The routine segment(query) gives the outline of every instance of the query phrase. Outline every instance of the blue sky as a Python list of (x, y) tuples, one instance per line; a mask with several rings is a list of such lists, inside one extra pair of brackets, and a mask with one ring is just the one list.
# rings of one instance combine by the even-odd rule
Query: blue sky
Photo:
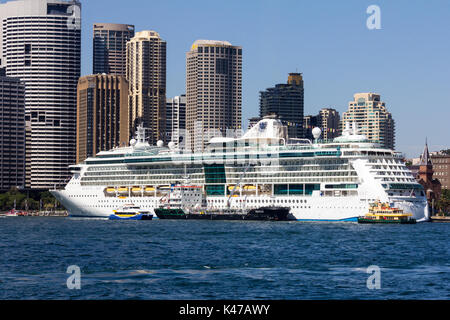
[[(224, 40), (243, 47), (243, 117), (245, 126), (247, 118), (258, 115), (258, 100), (260, 91), (286, 81), (289, 72), (303, 72), (305, 84), (305, 114), (316, 114), (321, 107), (333, 107), (341, 113), (347, 110), (348, 103), (356, 92), (379, 92), (396, 122), (396, 149), (413, 158), (422, 151), (426, 136), (432, 151), (450, 147), (450, 0), (414, 1), (380, 1), (348, 0), (344, 1), (256, 0), (166, 0), (162, 1), (136, 0), (84, 0), (82, 11), (82, 30), (83, 36), (82, 59), (82, 75), (92, 73), (92, 25), (97, 22), (134, 24), (137, 30), (156, 30), (167, 43), (167, 96), (171, 97), (185, 92), (185, 54), (196, 39)], [(367, 7), (374, 4), (381, 8), (381, 30), (370, 30), (366, 27)]]

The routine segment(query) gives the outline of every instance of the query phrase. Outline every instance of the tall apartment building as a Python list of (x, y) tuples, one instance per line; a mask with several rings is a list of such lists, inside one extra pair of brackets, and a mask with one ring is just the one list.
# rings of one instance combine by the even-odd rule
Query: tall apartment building
[(304, 106), (304, 87), (303, 78), (301, 73), (289, 73), (287, 84), (278, 84), (274, 87), (260, 92), (260, 118), (271, 114), (275, 114), (287, 125), (289, 138), (303, 138), (304, 136), (303, 128)]
[(361, 134), (364, 134), (370, 141), (378, 143), (385, 148), (394, 149), (395, 145), (395, 124), (391, 115), (387, 110), (385, 102), (381, 101), (379, 94), (371, 93), (358, 93), (354, 95), (354, 100), (349, 102), (349, 106), (348, 111), (343, 113), (340, 128), (341, 131), (346, 121), (351, 122), (355, 121), (358, 125)]
[(155, 144), (159, 140), (164, 140), (166, 96), (166, 42), (162, 40), (157, 32), (153, 31), (142, 31), (137, 33), (127, 44), (127, 71), (126, 76), (129, 83), (129, 106), (130, 134), (133, 135), (137, 126), (142, 123), (147, 130), (150, 144)]
[(63, 183), (71, 175), (67, 167), (75, 163), (76, 151), (76, 92), (77, 82), (80, 75), (81, 45), (81, 27), (80, 18), (81, 6), (78, 1), (46, 0), (16, 0), (0, 4), (0, 22), (2, 37), (0, 44), (1, 64), (6, 67), (7, 76), (18, 78), (25, 84), (25, 116), (27, 125), (30, 129), (27, 141), (27, 174), (28, 187), (36, 189), (48, 189)]
[(166, 138), (165, 140), (167, 143), (172, 141), (178, 145), (184, 141), (180, 141), (180, 138), (184, 139), (183, 135), (186, 128), (186, 96), (184, 93), (183, 95), (177, 96), (173, 98), (168, 98), (166, 105), (166, 126), (165, 130), (166, 134)]
[(135, 36), (135, 28), (133, 25), (123, 24), (99, 23), (95, 23), (93, 26), (93, 74), (99, 74), (126, 75), (126, 43)]
[(81, 77), (78, 83), (77, 116), (77, 143), (76, 162), (78, 163), (89, 157), (94, 156), (101, 151), (109, 150), (115, 147), (123, 146), (127, 145), (129, 140), (128, 115), (128, 84), (124, 76), (116, 75), (104, 75), (98, 74)]
[(211, 137), (219, 135), (223, 136), (232, 135), (239, 136), (242, 129), (242, 47), (231, 45), (228, 41), (198, 40), (192, 44), (190, 51), (186, 53), (186, 112), (187, 148), (198, 151), (202, 151), (206, 143)]
[(340, 117), (339, 112), (334, 109), (330, 108), (324, 108), (319, 111), (320, 122), (319, 126), (322, 130), (322, 134), (321, 138), (325, 140), (331, 140), (339, 135)]
[(0, 191), (4, 191), (14, 187), (25, 187), (25, 92), (24, 84), (18, 79), (3, 76), (0, 68)]

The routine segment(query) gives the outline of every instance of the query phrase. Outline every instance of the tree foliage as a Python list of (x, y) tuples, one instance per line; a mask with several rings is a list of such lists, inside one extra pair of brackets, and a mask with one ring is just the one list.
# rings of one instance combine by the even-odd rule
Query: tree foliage
[(21, 191), (16, 188), (11, 188), (8, 192), (0, 193), (0, 211), (6, 211), (10, 210), (15, 207), (18, 210), (24, 210), (28, 208), (28, 210), (35, 210), (44, 209), (49, 210), (54, 209), (55, 203), (56, 200), (57, 209), (62, 207), (51, 194), (51, 193), (47, 191), (43, 192), (39, 192), (33, 191), (29, 192), (25, 191)]

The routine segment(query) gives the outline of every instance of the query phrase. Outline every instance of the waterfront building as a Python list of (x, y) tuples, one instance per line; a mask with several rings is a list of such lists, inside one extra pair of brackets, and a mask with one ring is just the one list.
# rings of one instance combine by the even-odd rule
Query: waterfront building
[(441, 184), (442, 189), (446, 189), (450, 190), (450, 155), (443, 152), (439, 152), (431, 154), (431, 161), (433, 165), (433, 178), (438, 179)]
[(29, 131), (26, 150), (27, 154), (27, 186), (36, 189), (49, 189), (65, 181), (70, 175), (68, 167), (76, 162), (76, 89), (80, 71), (81, 49), (81, 29), (80, 18), (81, 4), (77, 1), (47, 0), (15, 0), (0, 4), (0, 31), (2, 35), (0, 43), (0, 65), (6, 67), (7, 76), (18, 78), (25, 84), (25, 118)]
[(239, 136), (242, 128), (242, 47), (233, 45), (227, 41), (197, 40), (191, 47), (190, 51), (186, 53), (186, 112), (187, 148), (199, 151), (204, 150), (205, 143), (215, 136)]
[(433, 165), (431, 157), (428, 148), (427, 141), (425, 144), (424, 150), (420, 157), (420, 161), (419, 166), (418, 175), (416, 178), (420, 184), (424, 187), (425, 192), (428, 202), (433, 209), (437, 203), (435, 202), (440, 198), (441, 190), (441, 184), (439, 180), (433, 177)]
[(133, 25), (123, 24), (101, 23), (95, 23), (93, 26), (93, 74), (99, 74), (126, 75), (126, 43), (135, 36), (135, 28)]
[(381, 101), (379, 94), (373, 93), (356, 93), (354, 96), (354, 100), (349, 102), (349, 106), (348, 111), (343, 113), (340, 126), (340, 130), (343, 130), (344, 124), (347, 122), (356, 122), (361, 134), (365, 135), (370, 141), (377, 143), (386, 148), (394, 149), (395, 145), (395, 125), (394, 120), (391, 115), (387, 110), (385, 102)]
[(286, 125), (288, 129), (288, 134), (289, 138), (304, 138), (304, 126), (303, 122), (304, 112), (304, 87), (303, 78), (301, 73), (289, 73), (287, 84), (278, 84), (274, 87), (260, 92), (260, 118), (272, 114), (276, 114)]
[(3, 76), (0, 68), (0, 191), (6, 191), (13, 187), (25, 187), (25, 86), (19, 79)]
[(118, 75), (102, 75), (98, 74), (81, 77), (78, 82), (77, 98), (77, 143), (76, 162), (78, 163), (85, 160), (86, 158), (95, 156), (98, 152), (109, 150), (113, 148), (127, 145), (130, 138), (128, 124), (128, 84), (124, 76)]
[(137, 127), (141, 122), (146, 129), (150, 144), (156, 144), (157, 140), (164, 140), (166, 96), (166, 43), (156, 31), (142, 31), (137, 33), (127, 44), (127, 71), (126, 76), (129, 83), (129, 125), (130, 135), (133, 136)]
[(166, 128), (165, 130), (166, 134), (166, 138), (165, 140), (167, 143), (171, 141), (178, 145), (181, 143), (180, 138), (183, 139), (182, 136), (186, 127), (186, 95), (182, 93), (182, 95), (167, 99), (166, 110)]

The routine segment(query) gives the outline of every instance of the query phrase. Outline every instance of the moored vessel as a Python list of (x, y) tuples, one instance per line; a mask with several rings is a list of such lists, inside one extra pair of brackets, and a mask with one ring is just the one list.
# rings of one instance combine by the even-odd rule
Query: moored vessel
[(154, 210), (159, 219), (172, 219), (195, 220), (235, 220), (268, 221), (284, 221), (288, 220), (288, 215), (291, 209), (287, 207), (262, 207), (257, 209), (245, 210), (210, 210), (206, 209), (192, 210), (175, 209), (163, 208), (158, 208)]
[(404, 213), (403, 210), (396, 208), (392, 208), (389, 204), (378, 201), (370, 206), (368, 214), (364, 216), (358, 217), (358, 223), (364, 223), (381, 224), (379, 223), (388, 224), (415, 224), (416, 220), (413, 218), (411, 213)]
[(141, 210), (139, 206), (136, 206), (132, 204), (128, 204), (123, 206), (117, 210), (113, 210), (113, 215), (112, 213), (109, 217), (110, 220), (152, 220), (153, 216), (151, 212), (149, 211)]
[(365, 136), (358, 134), (356, 123), (350, 129), (350, 123), (346, 124), (343, 135), (330, 141), (321, 140), (319, 133), (313, 140), (288, 138), (286, 128), (279, 119), (264, 118), (241, 137), (216, 137), (209, 140), (201, 151), (196, 151), (172, 142), (165, 146), (162, 142), (155, 146), (150, 146), (145, 140), (145, 131), (143, 127), (138, 128), (137, 139), (130, 140), (130, 146), (103, 151), (70, 168), (74, 175), (65, 188), (50, 190), (72, 216), (95, 217), (109, 217), (113, 208), (131, 202), (152, 213), (161, 206), (160, 200), (171, 186), (182, 180), (184, 175), (188, 173), (192, 182), (202, 190), (206, 206), (211, 210), (247, 210), (265, 207), (290, 207), (289, 217), (301, 221), (355, 221), (367, 212), (371, 203), (378, 199), (413, 215), (413, 219), (424, 221), (429, 220), (429, 211), (424, 190), (405, 165), (402, 156), (393, 150), (387, 149), (367, 140)]

